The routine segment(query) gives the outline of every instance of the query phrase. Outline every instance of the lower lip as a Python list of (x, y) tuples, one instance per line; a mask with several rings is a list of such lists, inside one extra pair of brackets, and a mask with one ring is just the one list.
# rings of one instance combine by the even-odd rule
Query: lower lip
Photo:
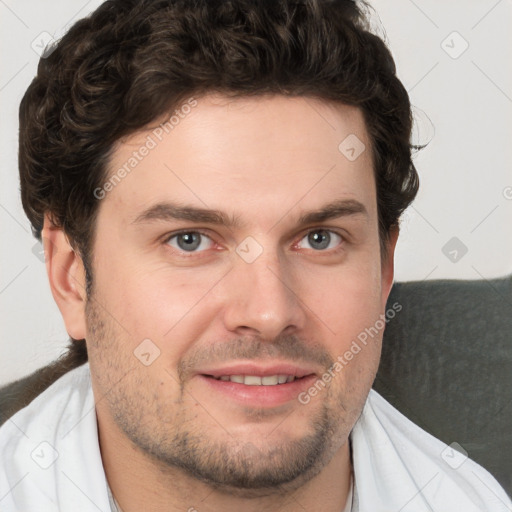
[(288, 383), (266, 386), (262, 385), (256, 385), (252, 386), (228, 381), (224, 381), (203, 375), (197, 376), (207, 385), (216, 392), (222, 393), (226, 395), (231, 399), (242, 403), (247, 406), (264, 407), (270, 408), (278, 406), (294, 400), (298, 400), (298, 395), (312, 385), (316, 378), (315, 375), (306, 376)]

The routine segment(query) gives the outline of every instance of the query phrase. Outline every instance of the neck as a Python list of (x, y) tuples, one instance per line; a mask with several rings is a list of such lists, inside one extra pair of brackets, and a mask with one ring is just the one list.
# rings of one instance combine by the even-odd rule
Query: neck
[(113, 495), (123, 512), (135, 512), (141, 510), (151, 510), (155, 512), (171, 512), (178, 511), (201, 512), (222, 510), (228, 512), (243, 510), (249, 512), (264, 510), (271, 512), (288, 512), (300, 510), (321, 510), (325, 512), (339, 512), (345, 505), (349, 493), (351, 481), (351, 466), (350, 449), (348, 441), (340, 447), (328, 464), (315, 476), (293, 491), (274, 492), (270, 494), (247, 496), (221, 492), (175, 468), (163, 468), (149, 458), (134, 446), (114, 425), (106, 424), (98, 419), (98, 427), (101, 455), (106, 476)]

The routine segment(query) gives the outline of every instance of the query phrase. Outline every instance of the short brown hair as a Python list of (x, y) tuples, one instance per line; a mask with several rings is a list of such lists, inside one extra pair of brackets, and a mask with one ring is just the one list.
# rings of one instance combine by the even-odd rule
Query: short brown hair
[(108, 0), (89, 16), (75, 24), (47, 57), (40, 60), (38, 72), (21, 102), (19, 161), (22, 201), (35, 235), (40, 238), (45, 213), (49, 213), (57, 225), (61, 226), (87, 263), (90, 254), (98, 201), (93, 192), (106, 178), (108, 160), (114, 143), (121, 137), (137, 130), (178, 105), (185, 97), (215, 91), (234, 96), (258, 95), (268, 93), (313, 97), (357, 106), (362, 110), (371, 140), (376, 180), (380, 239), (384, 241), (404, 210), (416, 196), (419, 179), (411, 159), (410, 141), (412, 118), (408, 94), (396, 76), (393, 58), (383, 41), (369, 31), (367, 19), (355, 1), (343, 0)]

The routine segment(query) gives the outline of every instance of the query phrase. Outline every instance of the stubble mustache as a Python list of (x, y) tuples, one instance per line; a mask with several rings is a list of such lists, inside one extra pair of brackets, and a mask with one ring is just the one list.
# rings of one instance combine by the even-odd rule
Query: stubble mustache
[(284, 335), (270, 341), (266, 341), (260, 337), (241, 337), (229, 342), (215, 342), (209, 345), (197, 348), (180, 360), (177, 366), (178, 377), (182, 387), (190, 377), (196, 373), (198, 368), (205, 365), (227, 364), (242, 360), (246, 362), (253, 360), (263, 361), (282, 360), (292, 363), (306, 363), (318, 367), (323, 371), (332, 366), (335, 360), (325, 347), (317, 343), (307, 342), (295, 335)]

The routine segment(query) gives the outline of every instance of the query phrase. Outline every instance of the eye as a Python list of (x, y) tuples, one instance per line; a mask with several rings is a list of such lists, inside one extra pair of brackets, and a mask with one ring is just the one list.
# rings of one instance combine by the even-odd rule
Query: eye
[(187, 252), (201, 252), (210, 248), (213, 246), (213, 240), (203, 233), (195, 231), (188, 231), (175, 234), (169, 237), (166, 242), (168, 244), (175, 249)]
[(309, 248), (304, 246), (304, 241), (309, 244), (311, 248), (315, 250), (322, 251), (326, 249), (332, 249), (336, 247), (340, 244), (343, 239), (340, 235), (332, 231), (323, 229), (318, 229), (311, 231), (305, 236), (301, 240), (298, 245), (299, 248)]

